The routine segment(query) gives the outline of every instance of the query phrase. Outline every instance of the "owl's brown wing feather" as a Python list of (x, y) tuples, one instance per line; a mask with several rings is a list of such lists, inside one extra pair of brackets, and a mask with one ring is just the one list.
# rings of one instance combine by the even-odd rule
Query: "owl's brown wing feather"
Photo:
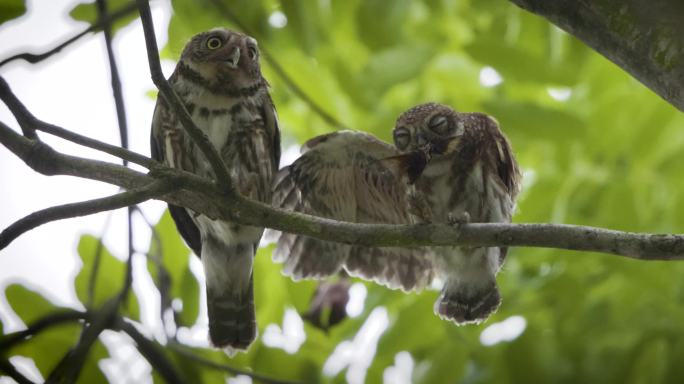
[[(367, 134), (349, 131), (341, 131), (314, 138), (304, 145), (302, 156), (290, 166), (281, 169), (276, 179), (273, 205), (296, 211), (343, 221), (366, 223), (407, 224), (409, 220), (405, 187), (381, 160), (398, 155), (394, 147)], [(432, 281), (434, 264), (431, 253), (422, 248), (368, 247), (322, 241), (305, 236), (283, 233), (279, 239), (273, 260), (285, 263), (284, 273), (296, 279), (307, 278), (321, 278), (334, 274), (343, 268), (352, 275), (404, 290), (420, 289)]]
[(513, 154), (510, 144), (500, 129), (496, 120), (489, 116), (481, 113), (470, 113), (471, 118), (476, 121), (476, 124), (481, 124), (490, 134), (493, 140), (488, 144), (495, 147), (489, 151), (491, 155), (488, 160), (496, 171), (500, 181), (510, 195), (512, 200), (515, 200), (520, 188), (520, 183), (521, 177), (518, 165)]
[[(153, 159), (165, 164), (168, 164), (165, 158), (163, 146), (165, 142), (164, 134), (162, 130), (161, 124), (175, 124), (175, 114), (168, 110), (167, 105), (160, 99), (155, 109), (150, 138), (151, 148), (151, 155)], [(201, 255), (202, 244), (199, 229), (190, 216), (185, 208), (175, 205), (169, 204), (169, 210), (172, 217), (181, 236), (196, 255)]]

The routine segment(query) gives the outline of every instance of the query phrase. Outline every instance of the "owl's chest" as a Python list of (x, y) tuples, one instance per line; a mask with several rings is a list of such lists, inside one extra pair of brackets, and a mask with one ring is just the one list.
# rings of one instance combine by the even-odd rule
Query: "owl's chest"
[(455, 173), (453, 160), (445, 160), (429, 165), (421, 179), (419, 186), (426, 198), (432, 211), (434, 221), (445, 222), (449, 214), (457, 215), (467, 211), (473, 220), (481, 221), (482, 206), (487, 198), (487, 184), (483, 176), (481, 164), (476, 162), (465, 174)]

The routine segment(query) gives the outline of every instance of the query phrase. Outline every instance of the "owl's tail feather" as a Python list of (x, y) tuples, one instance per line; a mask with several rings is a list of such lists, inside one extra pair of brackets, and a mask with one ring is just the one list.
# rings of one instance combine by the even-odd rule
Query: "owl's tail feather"
[(240, 295), (236, 295), (228, 291), (218, 294), (207, 291), (207, 297), (209, 324), (209, 332), (211, 343), (215, 346), (226, 350), (231, 356), (234, 351), (242, 350), (246, 350), (255, 339), (257, 334), (257, 329), (253, 293), (253, 284), (251, 276), (248, 290)]
[(452, 321), (459, 325), (468, 324), (478, 324), (485, 320), (493, 313), (497, 310), (501, 302), (501, 297), (495, 282), (490, 285), (486, 285), (475, 291), (467, 289), (462, 285), (451, 285), (447, 283), (442, 290), (439, 297), (435, 303), (434, 310), (437, 315), (442, 319)]
[(252, 265), (254, 254), (254, 244), (249, 243), (233, 244), (225, 244), (209, 238), (205, 238), (202, 251), (202, 259), (206, 276), (207, 292), (207, 302), (209, 325), (209, 334), (211, 343), (218, 348), (223, 348), (228, 354), (232, 355), (237, 351), (246, 350), (256, 337), (257, 331), (254, 302)]

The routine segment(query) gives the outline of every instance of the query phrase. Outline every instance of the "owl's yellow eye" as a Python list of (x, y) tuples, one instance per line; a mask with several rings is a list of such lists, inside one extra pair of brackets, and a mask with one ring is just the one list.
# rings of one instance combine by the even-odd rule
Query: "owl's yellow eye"
[(217, 37), (212, 37), (207, 40), (206, 45), (210, 50), (214, 50), (219, 48), (221, 47), (223, 43), (221, 39)]

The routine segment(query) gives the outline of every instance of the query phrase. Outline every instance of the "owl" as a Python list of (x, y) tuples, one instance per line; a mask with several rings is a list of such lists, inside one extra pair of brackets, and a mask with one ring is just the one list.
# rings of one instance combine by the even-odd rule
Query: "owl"
[[(340, 131), (314, 138), (303, 145), (301, 157), (291, 165), (280, 170), (274, 184), (274, 205), (287, 209), (338, 220), (362, 223), (404, 224), (413, 223), (440, 223), (456, 225), (466, 222), (510, 222), (519, 190), (521, 176), (510, 145), (494, 119), (480, 113), (458, 113), (446, 105), (428, 103), (413, 107), (399, 116), (393, 131), (394, 147), (362, 132)], [(461, 324), (481, 322), (497, 309), (501, 301), (495, 278), (505, 258), (507, 249), (502, 247), (370, 247), (322, 241), (310, 237), (284, 233), (279, 238), (273, 260), (283, 263), (283, 273), (296, 279), (325, 277), (344, 270), (351, 275), (407, 291), (418, 290), (438, 280), (444, 283), (434, 307), (435, 313), (442, 318)]]
[[(277, 172), (280, 154), (280, 139), (277, 118), (266, 81), (261, 74), (257, 42), (252, 37), (225, 29), (215, 29), (195, 35), (185, 47), (169, 82), (183, 102), (193, 121), (206, 135), (215, 147), (228, 168), (232, 183), (242, 195), (262, 202), (271, 203), (272, 178)], [(229, 352), (246, 349), (257, 336), (253, 293), (253, 260), (263, 229), (220, 220), (213, 220), (201, 214), (179, 206), (169, 205), (170, 212), (182, 237), (203, 263), (205, 273), (210, 340), (215, 347), (225, 348)], [(171, 167), (185, 170), (210, 179), (215, 179), (215, 174), (203, 154), (193, 142), (165, 100), (159, 97), (154, 113), (151, 134), (151, 150), (153, 158)]]

